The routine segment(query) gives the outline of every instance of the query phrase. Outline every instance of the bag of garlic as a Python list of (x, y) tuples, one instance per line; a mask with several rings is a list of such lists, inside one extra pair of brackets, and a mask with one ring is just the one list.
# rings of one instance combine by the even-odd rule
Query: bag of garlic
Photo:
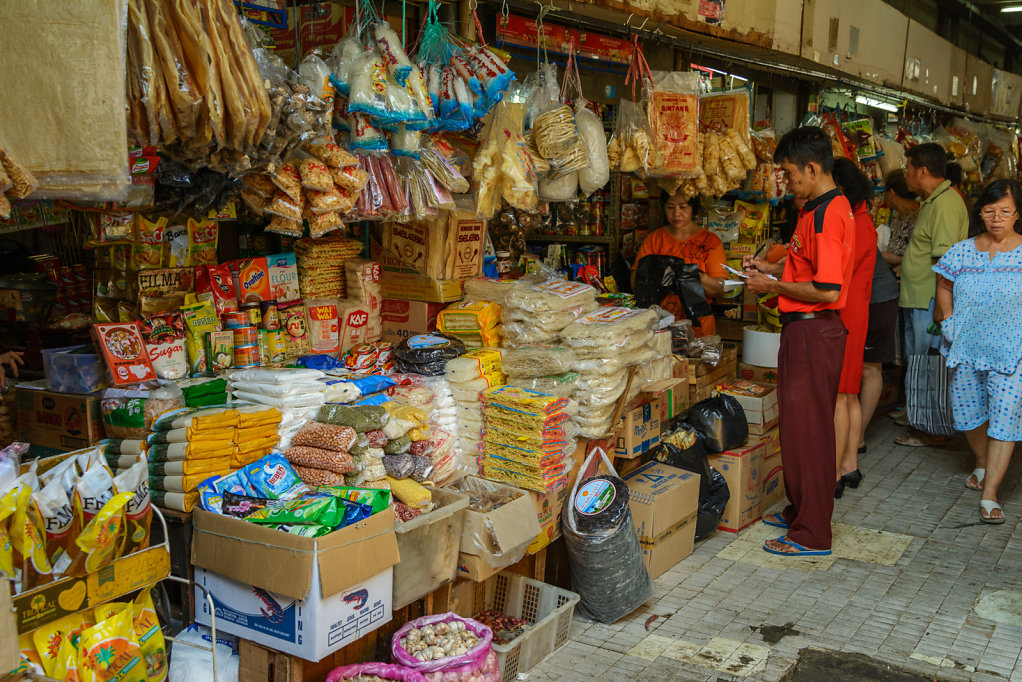
[(408, 622), (393, 635), (391, 642), (391, 654), (395, 662), (422, 673), (429, 682), (500, 682), (501, 678), (496, 655), (492, 648), (492, 632), (488, 627), (472, 619), (463, 618), (451, 612), (423, 617)]
[(342, 666), (334, 669), (327, 676), (325, 682), (343, 682), (347, 681), (360, 682), (366, 680), (404, 682), (425, 682), (426, 678), (419, 672), (400, 665), (375, 662), (369, 662)]

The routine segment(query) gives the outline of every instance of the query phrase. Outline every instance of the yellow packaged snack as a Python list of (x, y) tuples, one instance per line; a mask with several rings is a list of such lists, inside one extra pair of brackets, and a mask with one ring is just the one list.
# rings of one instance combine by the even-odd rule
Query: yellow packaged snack
[(19, 650), (21, 661), (17, 669), (18, 672), (27, 671), (39, 674), (45, 674), (45, 670), (40, 656), (33, 639), (33, 633), (25, 633), (18, 636)]
[(165, 641), (157, 617), (150, 592), (147, 588), (141, 592), (132, 604), (133, 622), (133, 629), (141, 649), (142, 657), (145, 667), (145, 679), (151, 682), (161, 682), (166, 679), (168, 672), (168, 664)]
[(188, 264), (193, 266), (212, 265), (217, 265), (218, 221), (204, 219), (200, 220), (188, 219), (187, 225), (189, 260)]
[(74, 613), (37, 629), (31, 633), (33, 642), (46, 675), (54, 678), (57, 665), (59, 652), (65, 640), (71, 640), (76, 645), (83, 631), (93, 625), (84, 613)]
[(168, 221), (166, 217), (151, 220), (139, 214), (136, 220), (135, 240), (132, 249), (132, 259), (136, 270), (153, 269), (160, 268), (162, 263), (164, 233)]
[(455, 331), (478, 331), (488, 329), (497, 325), (501, 319), (501, 307), (497, 304), (490, 301), (474, 301), (466, 300), (452, 304), (438, 314), (437, 327), (440, 331), (448, 332)]
[(109, 680), (118, 680), (118, 682), (146, 682), (145, 669), (141, 650), (133, 628), (133, 609), (124, 609), (119, 613), (83, 632), (79, 649), (79, 677), (82, 682), (105, 682)]
[[(93, 573), (121, 555), (125, 539), (125, 508), (135, 494), (127, 492), (116, 495), (105, 504), (100, 512), (84, 529), (75, 542), (83, 552), (78, 558), (84, 566), (85, 573)], [(73, 566), (71, 573), (75, 575)]]

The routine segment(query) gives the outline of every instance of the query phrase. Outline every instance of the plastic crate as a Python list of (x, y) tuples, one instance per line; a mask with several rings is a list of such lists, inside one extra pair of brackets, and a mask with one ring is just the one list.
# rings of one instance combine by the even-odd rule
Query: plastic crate
[(532, 624), (524, 633), (505, 645), (492, 644), (498, 659), (502, 682), (514, 682), (519, 674), (527, 672), (568, 640), (573, 613), (580, 599), (579, 594), (513, 573), (500, 573), (487, 583), (485, 602), (480, 610), (495, 609), (507, 615), (526, 620)]
[(89, 394), (106, 387), (105, 366), (96, 353), (70, 353), (83, 347), (81, 345), (61, 348), (44, 349), (42, 353), (44, 374), (48, 389), (56, 392), (82, 394)]

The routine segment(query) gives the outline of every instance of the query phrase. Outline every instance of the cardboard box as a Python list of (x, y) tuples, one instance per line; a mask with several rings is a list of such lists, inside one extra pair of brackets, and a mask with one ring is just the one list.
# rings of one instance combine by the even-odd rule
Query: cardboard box
[(652, 578), (657, 578), (690, 554), (694, 546), (695, 522), (699, 499), (699, 475), (656, 462), (652, 462), (624, 477), (629, 489), (629, 504), (642, 550), (644, 562)]
[(692, 405), (713, 395), (718, 385), (733, 380), (736, 374), (737, 362), (737, 351), (735, 347), (729, 346), (724, 348), (719, 362), (715, 367), (705, 363), (700, 363), (693, 368), (693, 363), (690, 363), (690, 392), (689, 400)]
[(372, 258), (381, 264), (380, 282), (381, 294), (384, 299), (395, 299), (443, 303), (457, 300), (462, 297), (463, 280), (447, 279), (439, 279), (423, 274), (395, 254), (382, 247), (379, 243), (374, 241), (371, 248)]
[(719, 471), (726, 480), (730, 493), (730, 498), (718, 529), (736, 533), (762, 518), (760, 500), (762, 454), (765, 448), (763, 442), (755, 441), (735, 450), (708, 456), (709, 464)]
[(780, 441), (779, 429), (775, 427), (762, 435), (757, 439), (764, 445), (761, 464), (761, 511), (765, 512), (779, 502), (785, 499), (785, 493)]
[(485, 513), (475, 511), (470, 508), (466, 510), (462, 533), (458, 571), (459, 575), (480, 581), (518, 561), (524, 556), (526, 549), (541, 531), (532, 500), (525, 491), (509, 486), (473, 477), (467, 477), (459, 483), (459, 489), (464, 492), (479, 492), (497, 490), (512, 491), (516, 499), (492, 511)]
[(381, 306), (381, 319), (383, 331), (383, 338), (394, 343), (398, 343), (410, 336), (435, 330), (438, 313), (447, 306), (442, 303), (434, 303), (418, 301), (402, 300), (383, 298)]
[[(310, 660), (318, 660), (391, 620), (392, 566), (400, 561), (391, 513), (379, 513), (363, 521), (319, 538), (299, 537), (237, 519), (196, 509), (193, 513), (194, 530), (191, 555), (196, 582), (212, 592), (218, 628), (266, 646)], [(196, 621), (209, 625), (209, 614), (201, 590), (196, 592)]]
[(778, 384), (778, 368), (771, 368), (761, 367), (739, 362), (737, 369), (738, 378), (764, 384)]
[[(416, 272), (434, 280), (461, 280), (481, 275), (482, 270), (483, 244), (485, 233), (485, 223), (470, 212), (454, 211), (445, 214), (445, 219), (425, 221), (387, 222), (382, 225), (380, 246), (393, 258), (399, 260), (402, 268)], [(384, 271), (393, 263), (383, 262)]]
[[(737, 400), (744, 410), (747, 419), (750, 435), (761, 435), (777, 426), (779, 413), (778, 408), (776, 385), (758, 383), (740, 379), (723, 388), (721, 392), (729, 394)], [(757, 396), (743, 395), (740, 391), (763, 391), (762, 395)]]
[[(355, 584), (335, 595), (325, 597), (316, 590), (303, 600), (253, 587), (197, 567), (194, 571), (196, 609), (194, 614), (196, 622), (209, 626), (211, 622), (208, 603), (199, 585), (209, 591), (215, 609), (217, 629), (308, 661), (318, 661), (385, 624), (392, 619), (392, 567), (387, 568), (376, 575)], [(314, 578), (319, 572), (318, 564), (314, 569)]]
[(643, 392), (660, 397), (660, 413), (661, 429), (665, 428), (667, 423), (683, 414), (690, 406), (689, 384), (686, 379), (674, 378), (653, 383), (643, 389)]
[(100, 398), (96, 396), (42, 390), (47, 382), (43, 381), (19, 384), (16, 388), (17, 423), (19, 432), (18, 440), (29, 443), (48, 454), (84, 448), (94, 444), (105, 437), (100, 409)]
[(657, 396), (651, 401), (625, 412), (617, 432), (616, 444), (613, 456), (627, 459), (638, 457), (659, 444), (661, 432), (661, 410), (662, 396)]

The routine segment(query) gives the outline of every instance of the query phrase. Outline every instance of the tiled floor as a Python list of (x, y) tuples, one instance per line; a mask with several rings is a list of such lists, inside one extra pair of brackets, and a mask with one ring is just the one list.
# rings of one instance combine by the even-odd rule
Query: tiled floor
[[(571, 641), (527, 674), (530, 681), (779, 680), (793, 667), (800, 649), (812, 646), (836, 651), (856, 652), (942, 680), (1022, 680), (1022, 538), (1013, 537), (1022, 515), (1019, 489), (1022, 467), (1012, 466), (1000, 492), (1008, 521), (999, 527), (981, 524), (978, 517), (979, 493), (963, 487), (973, 461), (963, 438), (943, 448), (906, 448), (893, 445), (893, 438), (904, 430), (883, 417), (873, 424), (861, 468), (866, 477), (859, 489), (848, 491), (835, 505), (835, 556), (823, 561), (776, 559), (759, 549), (764, 538), (780, 533), (758, 524), (737, 536), (722, 532), (697, 546), (694, 553), (656, 581), (656, 596), (641, 609), (612, 626), (574, 621)], [(766, 626), (786, 626), (797, 632), (778, 639)]]

